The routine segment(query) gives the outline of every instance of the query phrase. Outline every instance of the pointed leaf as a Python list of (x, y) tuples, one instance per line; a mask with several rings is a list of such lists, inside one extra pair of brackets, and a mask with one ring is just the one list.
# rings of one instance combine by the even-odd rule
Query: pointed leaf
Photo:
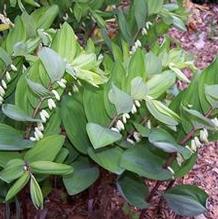
[(122, 137), (122, 135), (121, 134), (111, 130), (112, 129), (105, 128), (97, 124), (93, 123), (88, 123), (86, 127), (89, 138), (92, 144), (95, 149), (101, 148), (111, 144), (121, 139)]

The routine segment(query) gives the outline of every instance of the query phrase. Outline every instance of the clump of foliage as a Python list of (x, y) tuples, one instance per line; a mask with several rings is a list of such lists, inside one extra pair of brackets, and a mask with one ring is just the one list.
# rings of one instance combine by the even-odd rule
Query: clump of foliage
[[(39, 209), (43, 208), (43, 201), (47, 194), (42, 192), (44, 185), (50, 183), (49, 176), (61, 176), (68, 195), (75, 195), (89, 188), (100, 177), (99, 170), (103, 168), (117, 175), (117, 188), (128, 203), (140, 209), (147, 209), (150, 201), (162, 182), (167, 182), (166, 190), (160, 195), (178, 215), (193, 216), (203, 213), (206, 209), (207, 194), (195, 185), (179, 185), (173, 186), (176, 179), (185, 175), (191, 170), (196, 161), (198, 148), (208, 142), (208, 138), (216, 139), (218, 123), (216, 117), (218, 81), (216, 74), (218, 59), (202, 73), (197, 72), (191, 57), (178, 47), (171, 48), (171, 39), (165, 35), (171, 24), (184, 31), (186, 14), (179, 5), (158, 0), (133, 0), (128, 8), (122, 9), (118, 6), (119, 1), (85, 1), (74, 0), (54, 1), (12, 0), (0, 3), (2, 11), (8, 15), (9, 20), (3, 15), (0, 27), (2, 31), (0, 53), (0, 101), (1, 105), (0, 118), (0, 183), (1, 187), (0, 200), (7, 204), (19, 200), (19, 195), (24, 189), (28, 189), (34, 206)], [(118, 24), (117, 33), (109, 38), (108, 23), (112, 21)], [(181, 70), (187, 66), (195, 72), (192, 83)], [(188, 84), (188, 88), (181, 92), (177, 88), (176, 83), (178, 79)], [(156, 186), (150, 190), (146, 184), (146, 179), (156, 180)], [(141, 216), (146, 212), (143, 210)]]

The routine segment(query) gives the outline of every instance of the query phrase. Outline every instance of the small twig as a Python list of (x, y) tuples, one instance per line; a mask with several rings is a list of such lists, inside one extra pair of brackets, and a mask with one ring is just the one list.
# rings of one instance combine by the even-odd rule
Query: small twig
[(109, 125), (108, 128), (112, 128), (114, 124), (118, 118), (117, 114), (112, 120)]

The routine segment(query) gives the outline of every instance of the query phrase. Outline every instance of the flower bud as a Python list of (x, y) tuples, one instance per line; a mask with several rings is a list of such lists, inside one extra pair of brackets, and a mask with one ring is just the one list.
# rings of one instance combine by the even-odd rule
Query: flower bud
[(125, 128), (123, 122), (120, 120), (118, 120), (116, 124), (117, 129), (120, 130), (124, 130)]
[(112, 126), (111, 130), (119, 133), (120, 132), (117, 128), (113, 127)]
[(35, 126), (35, 131), (40, 139), (43, 138), (43, 134), (42, 133), (37, 126), (36, 128)]
[(44, 124), (47, 120), (45, 116), (42, 112), (40, 112), (40, 116), (43, 123), (44, 121)]
[(135, 100), (135, 104), (138, 108), (142, 106), (141, 105), (139, 101), (137, 100)]
[(44, 127), (42, 123), (40, 122), (36, 124), (38, 125), (37, 126), (40, 131), (44, 131)]
[(66, 87), (65, 83), (64, 83), (61, 81), (57, 81), (58, 85), (62, 88), (65, 89)]
[(189, 147), (190, 151), (195, 152), (197, 151), (197, 147), (196, 143), (194, 139), (192, 139), (191, 142), (191, 147), (190, 149)]
[(17, 70), (16, 66), (12, 64), (10, 65), (12, 70), (16, 72)]
[(4, 97), (3, 96), (5, 95), (5, 91), (3, 87), (1, 85), (0, 87), (0, 96)]
[(181, 166), (184, 161), (184, 159), (180, 153), (177, 153), (177, 155), (176, 159), (179, 166)]
[(143, 36), (148, 34), (147, 30), (145, 29), (147, 28), (142, 28), (142, 31), (141, 32)]
[(60, 101), (60, 95), (59, 94), (56, 90), (52, 90), (52, 92), (57, 100)]
[(50, 116), (46, 110), (43, 110), (41, 111), (44, 116), (48, 119), (50, 118)]
[(6, 79), (9, 83), (11, 80), (11, 76), (9, 72), (7, 70), (5, 77), (6, 75)]
[(133, 103), (133, 106), (131, 112), (133, 114), (137, 113), (137, 109), (135, 105)]
[(173, 174), (171, 175), (175, 175), (175, 171), (169, 166), (166, 168)]
[(2, 79), (1, 83), (4, 89), (7, 89), (7, 85), (4, 79), (3, 81)]
[(78, 88), (74, 83), (73, 88), (74, 93), (75, 92), (79, 92), (79, 89)]
[(48, 106), (51, 111), (53, 108), (56, 108), (56, 105), (53, 99), (49, 98), (51, 99), (48, 99)]
[(145, 25), (147, 29), (151, 28), (149, 27), (153, 25), (152, 22), (148, 21), (148, 23), (147, 21)]
[(194, 139), (197, 149), (199, 146), (200, 148), (202, 144), (201, 143), (198, 137), (194, 137)]
[(128, 143), (129, 142), (131, 144), (135, 144), (135, 143), (132, 139), (128, 138), (126, 139)]
[(136, 141), (136, 142), (140, 142), (141, 141), (140, 134), (138, 132), (134, 132), (133, 135), (133, 136)]
[(216, 116), (213, 120), (212, 118), (211, 121), (215, 126), (217, 129), (218, 127), (218, 120)]
[(208, 143), (208, 133), (207, 129), (204, 128), (203, 130), (200, 130), (200, 140), (204, 143)]
[(34, 137), (30, 137), (30, 141), (35, 142), (36, 140), (36, 138)]

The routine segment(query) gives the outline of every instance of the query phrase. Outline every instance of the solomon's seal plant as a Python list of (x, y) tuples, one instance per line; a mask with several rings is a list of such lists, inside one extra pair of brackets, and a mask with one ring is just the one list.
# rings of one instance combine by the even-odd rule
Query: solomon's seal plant
[[(17, 202), (25, 191), (29, 191), (34, 206), (39, 209), (43, 208), (43, 201), (46, 196), (41, 189), (50, 175), (62, 176), (64, 186), (70, 196), (75, 195), (89, 188), (100, 176), (101, 167), (117, 176), (116, 185), (120, 193), (128, 203), (142, 210), (140, 218), (145, 214), (151, 200), (164, 181), (166, 188), (160, 195), (178, 215), (193, 216), (203, 213), (206, 209), (207, 194), (195, 185), (174, 185), (176, 179), (187, 174), (196, 162), (198, 149), (211, 140), (216, 140), (218, 123), (217, 116), (218, 100), (217, 96), (218, 86), (216, 71), (218, 64), (218, 59), (203, 72), (198, 72), (193, 64), (192, 58), (179, 48), (172, 48), (170, 38), (165, 34), (171, 24), (185, 31), (184, 19), (186, 14), (178, 4), (154, 0), (135, 0), (124, 10), (119, 8), (116, 1), (60, 1), (54, 1), (57, 5), (50, 1), (23, 1), (19, 0), (4, 4), (0, 3), (1, 7), (4, 11), (4, 18), (7, 14), (14, 23), (7, 26), (8, 30), (2, 32), (0, 52), (0, 102), (1, 106), (0, 119), (0, 183), (1, 187), (0, 200), (9, 206), (9, 202)], [(115, 36), (109, 37), (107, 24), (112, 21), (118, 23), (118, 30)], [(192, 82), (183, 74), (182, 68), (190, 67), (194, 73)], [(175, 84), (178, 79), (187, 84), (187, 89), (180, 91)], [(156, 180), (156, 184), (149, 190), (146, 179)], [(17, 11), (20, 15), (15, 18), (12, 11)], [(63, 16), (57, 18), (58, 13)]]

